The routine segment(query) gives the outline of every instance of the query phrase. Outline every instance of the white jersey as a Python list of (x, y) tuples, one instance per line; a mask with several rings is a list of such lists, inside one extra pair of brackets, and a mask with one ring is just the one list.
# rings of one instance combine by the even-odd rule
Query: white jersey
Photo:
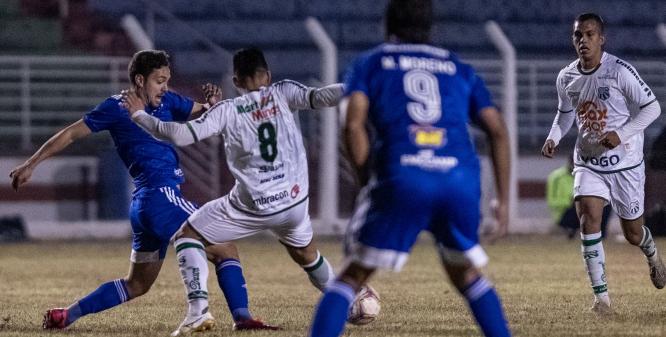
[(656, 100), (651, 90), (630, 64), (604, 51), (599, 67), (587, 72), (581, 70), (578, 59), (561, 70), (557, 78), (558, 110), (562, 113), (575, 113), (578, 135), (574, 152), (575, 165), (585, 167), (598, 172), (610, 172), (632, 168), (641, 164), (643, 160), (643, 148), (644, 136), (642, 131), (627, 139), (623, 139), (621, 144), (610, 150), (599, 144), (600, 137), (606, 133), (620, 128), (627, 123), (638, 111)]
[(215, 105), (200, 118), (188, 124), (195, 138), (202, 139), (218, 133), (224, 136), (226, 160), (229, 168), (236, 181), (228, 199), (232, 206), (242, 211), (260, 215), (266, 215), (278, 212), (305, 200), (308, 196), (308, 170), (305, 151), (301, 133), (296, 123), (293, 111), (301, 109), (311, 109), (312, 91), (317, 89), (307, 87), (297, 82), (284, 80), (233, 99), (222, 101)]

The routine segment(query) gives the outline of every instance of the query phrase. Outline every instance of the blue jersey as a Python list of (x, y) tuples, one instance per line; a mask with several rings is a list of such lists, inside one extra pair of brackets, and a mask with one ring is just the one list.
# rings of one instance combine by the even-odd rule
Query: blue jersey
[(477, 120), (479, 110), (493, 105), (490, 95), (481, 78), (477, 76), (472, 67), (459, 61), (457, 57), (448, 50), (420, 44), (395, 44), (385, 43), (362, 55), (354, 62), (345, 82), (346, 96), (357, 91), (364, 93), (370, 100), (368, 119), (372, 130), (370, 168), (380, 181), (419, 170), (431, 172), (447, 172), (455, 167), (479, 171), (478, 159), (468, 129), (468, 124)]
[[(103, 102), (85, 115), (83, 119), (87, 126), (94, 132), (109, 130), (118, 153), (132, 177), (137, 190), (143, 187), (156, 187), (177, 185), (184, 181), (182, 170), (179, 167), (178, 155), (172, 145), (154, 138), (129, 119), (128, 111), (121, 106), (120, 94), (108, 98)], [(189, 118), (194, 102), (189, 99), (172, 92), (167, 92), (162, 98), (161, 103), (157, 108), (147, 106), (145, 111), (164, 121), (185, 121)]]

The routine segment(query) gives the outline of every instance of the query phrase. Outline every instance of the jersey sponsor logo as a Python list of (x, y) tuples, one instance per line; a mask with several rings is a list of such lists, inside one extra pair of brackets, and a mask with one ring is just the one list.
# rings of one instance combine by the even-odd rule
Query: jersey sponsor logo
[(409, 127), (410, 137), (414, 144), (421, 147), (440, 148), (446, 144), (446, 129), (433, 127), (423, 126), (418, 126), (412, 125)]
[(610, 92), (609, 87), (598, 87), (597, 90), (597, 94), (600, 100), (607, 100), (610, 96)]
[(401, 55), (399, 58), (398, 63), (401, 70), (406, 71), (417, 69), (424, 70), (433, 73), (442, 73), (450, 75), (454, 75), (457, 70), (456, 64), (451, 61), (445, 61), (438, 59), (432, 58)]
[(297, 184), (296, 184), (292, 187), (290, 195), (292, 199), (295, 199), (297, 197), (300, 192), (300, 186)]
[(259, 167), (259, 173), (266, 173), (276, 171), (281, 169), (284, 167), (284, 163), (279, 163), (281, 164), (273, 165), (263, 165)]
[(598, 134), (601, 134), (605, 128), (606, 124), (607, 114), (607, 109), (603, 107), (603, 105), (596, 103), (592, 101), (586, 101), (579, 105), (577, 112), (578, 119), (581, 126), (581, 131), (586, 132), (594, 132)]
[(265, 205), (270, 204), (283, 199), (289, 196), (291, 194), (285, 190), (280, 192), (279, 192), (272, 195), (264, 196), (260, 196), (259, 198), (253, 199), (253, 203), (257, 206), (261, 206)]
[(604, 167), (613, 166), (620, 162), (620, 158), (618, 155), (604, 156), (599, 157), (578, 155), (579, 159), (586, 164), (590, 164), (596, 166)]
[(253, 101), (254, 102), (252, 102), (248, 104), (237, 105), (236, 108), (237, 113), (241, 114), (246, 113), (248, 113), (256, 110), (259, 109), (259, 105), (258, 103)]
[(637, 80), (641, 87), (645, 85), (645, 84), (638, 75), (637, 73), (631, 66), (619, 59), (618, 60), (617, 58), (616, 63), (619, 64), (627, 69), (634, 77)]
[(253, 121), (260, 121), (271, 118), (272, 117), (277, 115), (280, 111), (277, 106), (272, 106), (272, 107), (264, 109), (259, 109), (252, 112), (252, 117)]
[(403, 166), (416, 166), (425, 169), (431, 169), (443, 171), (447, 171), (458, 165), (458, 160), (456, 157), (444, 156), (435, 156), (433, 150), (422, 150), (415, 154), (403, 154), (400, 158), (400, 164)]
[(259, 183), (262, 184), (271, 181), (278, 180), (284, 178), (284, 174), (280, 174), (273, 176), (269, 178), (261, 179)]

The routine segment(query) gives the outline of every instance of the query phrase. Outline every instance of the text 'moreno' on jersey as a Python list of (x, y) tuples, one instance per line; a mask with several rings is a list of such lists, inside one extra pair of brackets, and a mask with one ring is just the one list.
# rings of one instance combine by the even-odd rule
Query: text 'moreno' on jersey
[(236, 182), (228, 197), (232, 206), (244, 212), (259, 215), (269, 215), (283, 210), (305, 200), (308, 195), (308, 171), (306, 155), (301, 134), (295, 121), (293, 111), (313, 108), (311, 104), (313, 88), (307, 87), (295, 81), (283, 80), (235, 98), (219, 102), (197, 120), (187, 122), (195, 139), (202, 139), (218, 134), (224, 135), (226, 160), (229, 168)]
[[(134, 123), (130, 118), (127, 110), (121, 106), (121, 95), (116, 95), (108, 98), (84, 116), (83, 120), (93, 132), (108, 130), (111, 135), (117, 151), (132, 177), (137, 190), (143, 187), (157, 187), (181, 184), (184, 180), (184, 176), (179, 164), (178, 156), (173, 146), (168, 143), (157, 140)], [(161, 98), (161, 103), (156, 109), (146, 105), (146, 112), (164, 121), (186, 121), (189, 117), (194, 104), (192, 100), (172, 92), (168, 92)]]
[(640, 132), (627, 139), (622, 139), (622, 143), (613, 149), (608, 149), (598, 143), (602, 136), (608, 132), (619, 129), (624, 125), (642, 108), (657, 100), (651, 90), (630, 64), (604, 51), (599, 67), (587, 72), (580, 69), (578, 59), (560, 70), (556, 84), (558, 95), (558, 110), (562, 113), (575, 113), (578, 132), (574, 155), (576, 166), (583, 166), (598, 172), (613, 172), (639, 166), (643, 160), (643, 152), (644, 134)]
[(463, 63), (447, 50), (420, 44), (397, 44), (385, 43), (356, 58), (347, 76), (345, 83), (345, 96), (355, 92), (361, 92), (368, 96), (370, 102), (368, 119), (373, 128), (371, 165), (380, 179), (398, 174), (403, 167), (417, 167), (425, 170), (445, 172), (455, 167), (478, 169), (479, 163), (468, 130), (468, 123), (477, 121), (479, 110), (493, 105), (490, 95), (483, 82), (469, 65)]

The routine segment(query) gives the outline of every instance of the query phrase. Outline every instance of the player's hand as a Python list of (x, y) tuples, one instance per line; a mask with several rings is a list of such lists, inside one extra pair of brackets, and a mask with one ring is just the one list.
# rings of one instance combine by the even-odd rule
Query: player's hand
[(551, 139), (547, 139), (544, 144), (540, 153), (544, 156), (548, 158), (552, 158), (555, 152), (556, 148), (555, 142)]
[(498, 240), (504, 237), (508, 234), (508, 216), (509, 218), (508, 202), (506, 201), (502, 202), (502, 201), (493, 200), (490, 205), (492, 213), (496, 223), (496, 228), (484, 238), (484, 242), (489, 244), (493, 244)]
[(222, 94), (221, 89), (217, 86), (213, 84), (209, 83), (207, 83), (201, 87), (204, 94), (204, 97), (207, 103), (208, 103), (212, 106), (218, 102), (222, 99)]
[(600, 142), (598, 143), (608, 149), (612, 149), (619, 145), (621, 141), (618, 134), (614, 131), (611, 131), (601, 136)]
[(24, 163), (19, 166), (13, 169), (10, 173), (10, 178), (12, 178), (12, 188), (16, 191), (30, 179), (33, 171), (33, 167), (27, 163)]
[(146, 109), (145, 108), (146, 103), (143, 98), (138, 95), (133, 89), (128, 89), (130, 90), (125, 90), (121, 91), (121, 99), (123, 107), (128, 110), (130, 117), (137, 111)]

